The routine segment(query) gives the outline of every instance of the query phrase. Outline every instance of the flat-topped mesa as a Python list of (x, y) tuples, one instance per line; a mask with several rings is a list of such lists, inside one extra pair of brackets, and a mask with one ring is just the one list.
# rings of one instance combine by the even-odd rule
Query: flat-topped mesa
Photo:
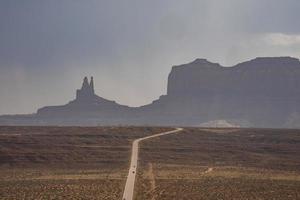
[[(299, 60), (298, 58), (288, 57), (258, 57), (254, 59), (247, 62), (250, 62), (254, 64), (264, 64), (268, 65), (272, 64), (279, 65), (300, 65)], [(246, 61), (245, 63), (247, 63)]]
[(81, 89), (77, 90), (76, 95), (76, 100), (79, 101), (84, 101), (89, 100), (94, 98), (95, 94), (94, 90), (94, 86), (93, 77), (91, 77), (91, 79), (90, 83), (88, 83), (88, 79), (86, 76), (83, 81), (83, 83)]
[(254, 59), (246, 62), (240, 63), (232, 67), (241, 69), (248, 68), (249, 70), (253, 70), (253, 68), (256, 70), (269, 70), (271, 69), (275, 71), (278, 70), (282, 71), (283, 70), (290, 70), (299, 69), (300, 63), (299, 59), (291, 57), (258, 57)]
[(77, 90), (76, 99), (64, 105), (43, 107), (39, 109), (36, 116), (27, 118), (11, 117), (0, 118), (0, 125), (10, 125), (14, 124), (23, 125), (74, 125), (93, 126), (104, 125), (170, 126), (218, 126), (229, 127), (233, 126), (265, 128), (300, 128), (300, 62), (297, 58), (285, 57), (265, 57), (258, 58), (229, 67), (224, 67), (217, 63), (211, 62), (205, 59), (197, 59), (189, 63), (173, 67), (169, 77), (167, 94), (162, 96), (151, 104), (135, 108), (121, 105), (115, 102), (103, 98), (95, 94), (93, 78), (89, 79), (85, 76), (81, 89)]

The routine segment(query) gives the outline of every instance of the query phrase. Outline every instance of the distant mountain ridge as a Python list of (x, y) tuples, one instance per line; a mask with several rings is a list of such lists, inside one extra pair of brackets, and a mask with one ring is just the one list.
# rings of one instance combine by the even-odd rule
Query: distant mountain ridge
[(39, 109), (37, 114), (29, 116), (20, 116), (0, 117), (0, 124), (61, 125), (135, 125), (170, 126), (197, 126), (212, 121), (221, 121), (243, 127), (266, 127), (291, 128), (300, 127), (300, 60), (290, 57), (261, 57), (229, 67), (225, 67), (217, 63), (213, 63), (205, 59), (199, 59), (187, 64), (173, 66), (168, 78), (167, 94), (147, 105), (136, 108), (120, 105), (113, 101), (110, 101), (96, 95), (94, 91), (94, 82), (92, 77), (89, 84), (87, 77), (84, 80), (81, 89), (76, 91), (76, 99), (63, 106), (50, 106)]
[(212, 63), (204, 59), (197, 59), (193, 62), (178, 66), (173, 67), (168, 80), (168, 91), (166, 97), (162, 100), (169, 110), (177, 110), (189, 120), (211, 121), (221, 119), (238, 122), (240, 121), (241, 125), (246, 124), (257, 127), (275, 127), (292, 126), (286, 124), (286, 119), (290, 117), (293, 113), (299, 113), (300, 99), (300, 63), (298, 59), (287, 57), (277, 57), (275, 58), (259, 58), (230, 67), (224, 67), (216, 63)]

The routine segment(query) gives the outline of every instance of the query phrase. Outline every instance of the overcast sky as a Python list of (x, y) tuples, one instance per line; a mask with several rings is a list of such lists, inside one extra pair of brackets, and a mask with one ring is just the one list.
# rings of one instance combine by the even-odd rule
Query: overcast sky
[(0, 0), (0, 114), (27, 113), (34, 113), (38, 107), (49, 105), (58, 105), (66, 103), (75, 97), (75, 90), (80, 87), (83, 77), (93, 75), (95, 79), (95, 88), (98, 95), (125, 105), (138, 106), (149, 103), (161, 95), (166, 93), (167, 78), (172, 66), (190, 62), (197, 58), (205, 58), (223, 65), (228, 66), (260, 56), (287, 56), (300, 57), (300, 0), (294, 0), (117, 0), (5, 0)]

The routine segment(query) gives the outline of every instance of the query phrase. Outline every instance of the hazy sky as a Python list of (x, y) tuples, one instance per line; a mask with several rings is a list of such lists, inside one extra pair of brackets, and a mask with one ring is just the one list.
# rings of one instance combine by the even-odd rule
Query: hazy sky
[(98, 95), (127, 105), (136, 106), (146, 104), (166, 93), (167, 78), (172, 66), (189, 62), (197, 58), (206, 58), (210, 60), (227, 66), (259, 56), (288, 56), (300, 57), (300, 0), (294, 0), (116, 0), (0, 0), (0, 114), (25, 113), (33, 113), (38, 108), (45, 105), (56, 105), (63, 104), (74, 98), (76, 89), (80, 87), (83, 77), (93, 75), (95, 79), (95, 88)]

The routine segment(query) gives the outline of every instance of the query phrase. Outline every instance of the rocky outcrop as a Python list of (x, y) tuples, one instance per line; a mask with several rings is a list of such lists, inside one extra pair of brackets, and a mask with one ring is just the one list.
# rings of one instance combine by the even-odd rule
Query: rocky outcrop
[(179, 115), (184, 116), (181, 120), (191, 125), (201, 122), (222, 119), (233, 121), (242, 125), (261, 127), (283, 127), (288, 119), (294, 119), (295, 113), (299, 113), (300, 103), (300, 63), (298, 59), (287, 57), (277, 57), (275, 58), (259, 58), (230, 67), (224, 67), (219, 64), (210, 62), (204, 59), (197, 59), (193, 62), (183, 65), (173, 67), (168, 80), (168, 90), (167, 95), (157, 102), (154, 102), (151, 109), (165, 110), (165, 113), (171, 113), (175, 116)]
[(205, 60), (198, 59), (191, 63), (184, 65), (172, 67), (173, 68), (169, 76), (168, 87), (168, 95), (173, 96), (189, 95), (190, 96), (213, 96), (217, 95), (228, 96), (249, 96), (247, 97), (261, 96), (279, 98), (286, 98), (286, 96), (296, 97), (300, 97), (300, 90), (294, 87), (299, 86), (300, 81), (299, 77), (300, 63), (298, 59), (285, 57), (281, 58), (259, 58), (231, 67), (223, 67), (218, 64), (209, 62)]
[(12, 117), (0, 117), (0, 124), (59, 125), (114, 125), (189, 126), (199, 126), (219, 122), (236, 126), (247, 127), (300, 128), (300, 62), (297, 58), (285, 57), (258, 58), (229, 67), (224, 67), (217, 63), (213, 63), (205, 59), (197, 59), (190, 63), (173, 67), (168, 79), (167, 94), (162, 96), (151, 104), (136, 108), (131, 108), (103, 98), (96, 95), (94, 89), (94, 81), (92, 77), (89, 83), (88, 78), (84, 78), (81, 89), (77, 90), (75, 99), (66, 105), (45, 107), (38, 110), (37, 115)]
[(88, 82), (88, 78), (86, 77), (85, 76), (81, 89), (77, 90), (76, 93), (76, 100), (79, 101), (85, 102), (91, 100), (95, 97), (94, 86), (93, 76), (92, 78), (91, 76), (91, 80), (89, 84)]
[(94, 81), (92, 76), (89, 84), (88, 79), (86, 76), (83, 81), (82, 87), (76, 91), (76, 98), (72, 101), (65, 105), (61, 106), (50, 106), (39, 109), (37, 113), (37, 116), (47, 121), (50, 118), (60, 118), (64, 117), (75, 119), (78, 121), (86, 121), (87, 118), (93, 118), (93, 121), (97, 121), (97, 118), (101, 119), (101, 118), (110, 116), (110, 118), (117, 117), (118, 112), (126, 112), (129, 107), (118, 104), (114, 101), (111, 101), (103, 98), (96, 95), (94, 91)]

